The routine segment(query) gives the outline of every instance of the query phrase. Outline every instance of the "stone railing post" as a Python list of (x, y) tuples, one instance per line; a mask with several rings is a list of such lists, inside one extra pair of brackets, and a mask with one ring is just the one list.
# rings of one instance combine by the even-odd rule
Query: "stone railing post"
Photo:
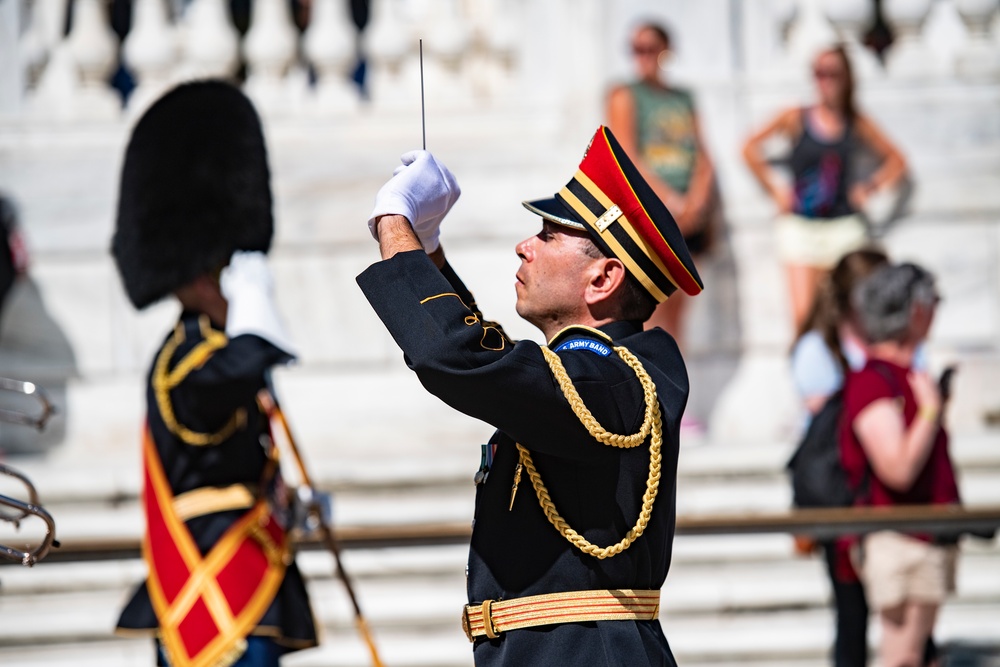
[(405, 81), (401, 75), (406, 58), (415, 51), (416, 41), (402, 21), (399, 14), (399, 4), (397, 0), (371, 0), (371, 19), (364, 36), (365, 48), (370, 64), (368, 72), (369, 90), (373, 105), (377, 108), (389, 108), (406, 106), (411, 93), (419, 89), (419, 81)]
[(230, 16), (228, 2), (224, 0), (193, 0), (184, 17), (182, 38), (183, 52), (183, 61), (180, 66), (179, 77), (184, 78), (195, 78), (210, 77), (227, 78), (233, 76), (239, 64), (239, 36)]
[(883, 11), (886, 18), (895, 30), (895, 40), (886, 57), (886, 67), (889, 74), (895, 78), (920, 79), (932, 76), (941, 70), (941, 63), (935, 60), (933, 53), (922, 40), (922, 29), (932, 7), (932, 0), (884, 0)]
[(118, 61), (118, 39), (110, 27), (104, 0), (76, 0), (73, 7), (72, 29), (65, 42), (76, 66), (81, 87), (75, 97), (73, 115), (81, 117), (106, 119), (117, 117), (121, 112), (121, 102), (106, 82)]
[(977, 79), (995, 79), (1000, 77), (1000, 47), (991, 32), (992, 24), (997, 14), (998, 0), (954, 0), (957, 10), (968, 31), (968, 41), (958, 54), (956, 61), (957, 72), (961, 77)]
[(178, 56), (176, 36), (168, 20), (167, 10), (163, 0), (136, 0), (131, 28), (123, 43), (122, 51), (124, 59), (137, 78), (137, 86), (129, 100), (128, 104), (131, 111), (143, 109), (169, 86)]
[(62, 41), (67, 9), (67, 0), (34, 0), (31, 4), (31, 11), (27, 27), (20, 40), (19, 49), (22, 66), (26, 68), (26, 77), (29, 88), (37, 85), (40, 76), (54, 48)]
[(471, 84), (484, 96), (495, 98), (508, 94), (514, 82), (519, 52), (519, 17), (517, 5), (509, 0), (484, 0), (478, 28), (478, 50), (482, 59), (482, 66)]
[(448, 0), (437, 5), (437, 11), (431, 15), (431, 23), (427, 37), (424, 41), (425, 61), (425, 74), (429, 83), (435, 87), (435, 94), (427, 98), (427, 105), (431, 107), (448, 107), (463, 106), (471, 100), (471, 89), (465, 77), (465, 62), (471, 47), (471, 30), (456, 0)]
[(837, 41), (837, 33), (826, 17), (820, 5), (821, 0), (798, 0), (798, 6), (795, 12), (795, 17), (788, 30), (787, 55), (789, 62), (789, 72), (796, 78), (801, 77), (819, 50)]
[(860, 37), (861, 31), (867, 27), (874, 15), (873, 0), (824, 0), (823, 9), (826, 16), (833, 25), (840, 41), (844, 44), (852, 65), (853, 71), (857, 79), (866, 79), (881, 75), (882, 69), (875, 54), (861, 44)]
[(314, 99), (318, 111), (352, 111), (358, 109), (360, 98), (355, 85), (349, 80), (350, 70), (355, 61), (357, 50), (357, 36), (355, 28), (348, 16), (346, 3), (341, 0), (314, 0), (310, 24), (303, 37), (303, 53), (316, 69), (317, 79)]
[(292, 22), (289, 6), (286, 0), (254, 0), (251, 13), (251, 24), (243, 44), (243, 52), (248, 65), (248, 76), (245, 89), (263, 113), (279, 113), (287, 111), (296, 91), (290, 90), (294, 82), (286, 76), (296, 59), (298, 34)]

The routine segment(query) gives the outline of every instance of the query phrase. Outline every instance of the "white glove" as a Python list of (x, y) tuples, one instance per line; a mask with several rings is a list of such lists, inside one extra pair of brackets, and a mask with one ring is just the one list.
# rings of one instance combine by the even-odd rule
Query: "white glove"
[(228, 308), (225, 332), (230, 338), (243, 334), (255, 334), (292, 356), (296, 356), (296, 351), (282, 323), (275, 300), (273, 279), (264, 252), (254, 252), (238, 251), (233, 254), (228, 266), (223, 269), (220, 278), (221, 292), (228, 302)]
[(377, 239), (375, 221), (379, 216), (394, 214), (402, 215), (407, 218), (427, 253), (434, 252), (439, 246), (439, 225), (462, 193), (452, 173), (428, 151), (411, 151), (401, 156), (402, 165), (395, 170), (391, 179), (383, 185), (376, 196), (375, 205), (368, 222), (373, 237)]

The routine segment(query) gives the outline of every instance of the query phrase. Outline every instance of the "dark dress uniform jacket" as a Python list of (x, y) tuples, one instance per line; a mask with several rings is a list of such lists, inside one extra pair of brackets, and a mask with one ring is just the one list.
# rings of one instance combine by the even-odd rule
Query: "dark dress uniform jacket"
[[(637, 521), (648, 474), (649, 443), (628, 450), (606, 446), (593, 439), (571, 410), (538, 345), (529, 341), (511, 342), (497, 325), (483, 320), (469, 293), (448, 265), (440, 272), (423, 252), (414, 250), (373, 265), (358, 277), (359, 284), (425, 387), (455, 409), (495, 426), (495, 456), (487, 480), (477, 487), (476, 509), (468, 569), (469, 604), (549, 593), (599, 589), (660, 589), (668, 572), (675, 521), (675, 487), (678, 446), (677, 425), (689, 394), (686, 370), (674, 340), (662, 330), (643, 331), (641, 323), (618, 321), (595, 330), (574, 326), (549, 343), (552, 349), (574, 337), (613, 341), (636, 354), (655, 383), (661, 405), (664, 437), (659, 491), (647, 530), (627, 550), (604, 561), (583, 553), (561, 536), (544, 516), (527, 474), (523, 475), (512, 510), (508, 511), (519, 443), (528, 448), (556, 506), (569, 525), (599, 547), (617, 543)], [(674, 660), (658, 621), (604, 621), (536, 627), (508, 632), (493, 640), (478, 638), (473, 649), (477, 665), (675, 665)], [(607, 357), (582, 348), (558, 353), (586, 405), (606, 430), (627, 435), (639, 431), (644, 415), (643, 393), (634, 372), (613, 353)]]
[[(258, 490), (267, 460), (261, 437), (267, 433), (267, 420), (257, 406), (256, 395), (265, 385), (265, 370), (289, 358), (283, 351), (255, 335), (240, 335), (229, 340), (200, 367), (192, 371), (169, 395), (177, 422), (198, 433), (215, 433), (224, 427), (238, 409), (246, 412), (246, 425), (220, 444), (199, 446), (187, 444), (169, 430), (157, 405), (152, 382), (153, 370), (147, 386), (148, 424), (166, 476), (174, 496), (203, 487), (244, 484), (254, 491)], [(289, 648), (304, 648), (317, 644), (314, 622), (302, 576), (293, 561), (288, 567), (281, 587), (253, 633), (272, 637)], [(231, 510), (191, 518), (186, 524), (194, 540), (204, 556), (245, 510)], [(123, 610), (118, 624), (119, 630), (154, 630), (159, 626), (144, 581)], [(185, 338), (170, 358), (169, 368), (173, 369), (203, 338), (197, 314), (186, 312), (180, 316)]]

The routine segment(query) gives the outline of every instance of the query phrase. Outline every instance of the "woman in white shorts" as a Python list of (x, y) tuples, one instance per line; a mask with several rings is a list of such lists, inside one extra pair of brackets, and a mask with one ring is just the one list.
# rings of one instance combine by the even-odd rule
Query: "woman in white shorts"
[[(821, 51), (813, 61), (813, 74), (818, 102), (812, 106), (789, 108), (747, 140), (743, 153), (748, 166), (778, 207), (776, 247), (780, 258), (786, 267), (795, 329), (800, 328), (812, 305), (817, 287), (841, 256), (864, 245), (867, 239), (866, 226), (858, 213), (873, 192), (896, 185), (906, 174), (906, 165), (902, 155), (869, 117), (859, 112), (854, 103), (854, 84), (850, 63), (843, 47), (838, 45)], [(787, 163), (792, 173), (791, 187), (771, 168), (763, 154), (764, 144), (774, 136), (781, 136), (793, 143)], [(860, 151), (871, 152), (879, 161), (879, 167), (863, 181), (851, 172)]]
[[(868, 361), (862, 370), (849, 373), (844, 386), (844, 427), (841, 434), (841, 457), (852, 488), (863, 489), (858, 504), (873, 506), (958, 504), (959, 496), (954, 469), (948, 451), (948, 435), (940, 420), (942, 401), (938, 387), (926, 372), (913, 370), (914, 352), (927, 336), (939, 300), (931, 274), (912, 263), (880, 268), (856, 287), (853, 300), (858, 323), (868, 344)], [(882, 531), (866, 535), (861, 542), (860, 572), (869, 606), (878, 611), (882, 624), (881, 657), (882, 667), (919, 667), (924, 664), (924, 648), (932, 632), (940, 605), (954, 589), (956, 550), (954, 542), (931, 535)]]

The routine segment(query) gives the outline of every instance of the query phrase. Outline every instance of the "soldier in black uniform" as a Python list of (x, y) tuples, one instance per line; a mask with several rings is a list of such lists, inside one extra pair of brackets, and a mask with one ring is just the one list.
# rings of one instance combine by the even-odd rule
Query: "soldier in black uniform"
[(278, 316), (265, 255), (273, 234), (272, 204), (265, 146), (259, 120), (251, 104), (238, 90), (225, 83), (208, 81), (183, 85), (166, 94), (146, 112), (133, 131), (124, 162), (113, 253), (130, 301), (139, 309), (172, 294), (182, 305), (181, 317), (154, 357), (147, 389), (148, 412), (144, 446), (144, 507), (148, 526), (143, 551), (150, 572), (120, 615), (118, 631), (155, 634), (159, 665), (237, 665), (277, 667), (280, 654), (316, 645), (316, 633), (304, 583), (291, 555), (280, 506), (280, 480), (271, 448), (268, 420), (256, 401), (268, 368), (292, 360), (294, 352)]
[(438, 226), (460, 193), (451, 173), (426, 151), (404, 155), (404, 167), (380, 190), (369, 225), (378, 240), (383, 259), (358, 276), (360, 286), (425, 387), (455, 409), (496, 426), (477, 479), (476, 510), (468, 569), (468, 602), (461, 614), (478, 665), (675, 665), (658, 619), (659, 592), (669, 568), (674, 527), (678, 426), (689, 393), (685, 365), (671, 336), (662, 330), (643, 331), (643, 324), (657, 304), (679, 288), (694, 295), (703, 287), (676, 224), (606, 128), (599, 128), (575, 176), (555, 197), (524, 204), (544, 219), (541, 232), (516, 246), (522, 263), (516, 277), (517, 312), (544, 332), (547, 346), (509, 339), (498, 325), (485, 319), (438, 245)]

